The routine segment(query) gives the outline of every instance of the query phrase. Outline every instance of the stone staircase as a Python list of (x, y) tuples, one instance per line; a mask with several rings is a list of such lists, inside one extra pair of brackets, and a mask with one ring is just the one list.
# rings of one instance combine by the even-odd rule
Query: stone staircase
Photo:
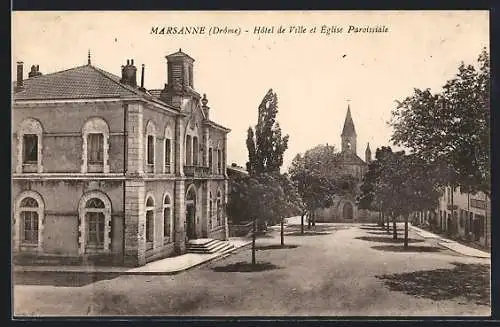
[(235, 246), (229, 243), (230, 242), (213, 239), (195, 239), (193, 240), (189, 240), (187, 244), (187, 252), (190, 253), (208, 254), (219, 253), (224, 253), (232, 251)]

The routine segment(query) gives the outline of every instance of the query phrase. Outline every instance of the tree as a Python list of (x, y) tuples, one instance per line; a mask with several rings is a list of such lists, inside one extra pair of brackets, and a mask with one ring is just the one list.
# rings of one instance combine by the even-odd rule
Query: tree
[(232, 210), (243, 210), (253, 223), (252, 263), (255, 263), (255, 236), (258, 223), (264, 224), (268, 222), (275, 223), (279, 221), (281, 225), (281, 244), (284, 245), (284, 217), (291, 212), (295, 212), (300, 205), (294, 191), (295, 186), (288, 177), (280, 174), (280, 169), (283, 163), (283, 156), (288, 146), (289, 135), (283, 135), (279, 123), (275, 120), (278, 112), (278, 98), (271, 88), (265, 95), (258, 108), (258, 119), (255, 128), (249, 127), (246, 142), (249, 158), (247, 169), (250, 176), (247, 180), (235, 185), (239, 193), (231, 197), (231, 204)]
[(304, 215), (309, 212), (309, 229), (311, 225), (311, 219), (314, 226), (315, 218), (314, 213), (317, 208), (326, 207), (333, 204), (334, 195), (354, 194), (357, 182), (351, 175), (343, 174), (339, 162), (338, 154), (333, 146), (327, 145), (319, 145), (306, 151), (303, 155), (297, 154), (293, 160), (289, 168), (289, 173), (292, 180), (296, 183), (298, 192), (302, 200), (304, 210), (301, 216), (301, 233), (303, 233), (304, 227)]
[(249, 127), (247, 135), (247, 147), (249, 155), (249, 160), (247, 163), (247, 169), (250, 175), (257, 175), (263, 173), (279, 173), (281, 167), (283, 163), (283, 155), (288, 146), (289, 135), (283, 136), (279, 124), (276, 120), (276, 116), (278, 112), (278, 98), (271, 88), (264, 97), (258, 109), (258, 121), (255, 130)]
[(384, 211), (388, 212), (392, 216), (393, 222), (393, 237), (397, 239), (396, 217), (403, 215), (405, 224), (404, 247), (408, 248), (408, 220), (410, 213), (417, 211), (426, 210), (433, 208), (437, 205), (439, 194), (436, 185), (436, 179), (439, 175), (439, 171), (438, 167), (430, 165), (416, 155), (405, 155), (404, 151), (394, 152), (388, 147), (384, 147), (376, 150), (376, 161), (369, 168), (372, 175), (365, 179), (362, 196), (363, 205), (369, 207), (376, 203), (380, 203)]
[(392, 139), (396, 145), (401, 145), (410, 149), (412, 153), (434, 166), (441, 166), (442, 176), (436, 182), (442, 185), (450, 185), (454, 188), (459, 185), (464, 190), (468, 192), (482, 191), (489, 196), (491, 187), (490, 182), (491, 178), (489, 157), (490, 145), (489, 133), (490, 105), (489, 98), (490, 78), (489, 53), (484, 49), (478, 59), (478, 68), (463, 63), (459, 66), (457, 75), (446, 83), (441, 91), (434, 94), (428, 89), (423, 90), (415, 89), (414, 94), (399, 102), (392, 114), (391, 124), (394, 129)]

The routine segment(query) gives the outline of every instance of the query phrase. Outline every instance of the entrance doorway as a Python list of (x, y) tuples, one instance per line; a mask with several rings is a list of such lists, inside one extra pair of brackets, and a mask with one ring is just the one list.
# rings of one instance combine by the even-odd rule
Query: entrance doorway
[(190, 187), (186, 195), (186, 236), (188, 240), (197, 238), (196, 231), (196, 195), (194, 187)]
[(348, 203), (344, 204), (343, 211), (343, 219), (353, 219), (353, 207), (351, 203), (347, 202)]

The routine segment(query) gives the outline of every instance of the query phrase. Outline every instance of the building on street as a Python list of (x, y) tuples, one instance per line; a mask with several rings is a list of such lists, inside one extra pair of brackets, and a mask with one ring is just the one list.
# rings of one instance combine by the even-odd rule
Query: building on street
[(137, 84), (137, 68), (131, 59), (121, 67), (121, 76), (116, 76), (93, 65), (89, 53), (86, 65), (48, 74), (42, 74), (38, 65), (32, 65), (27, 79), (24, 78), (22, 61), (17, 64), (17, 78), (13, 91), (12, 188), (13, 218), (12, 223), (14, 258), (33, 260), (43, 258), (112, 263), (136, 266), (164, 257), (186, 252), (187, 240), (201, 238), (228, 239), (228, 230), (225, 209), (228, 191), (228, 178), (226, 172), (226, 139), (230, 130), (211, 120), (207, 97), (198, 93), (194, 87), (193, 65), (194, 59), (180, 50), (166, 57), (168, 73), (163, 89), (145, 89), (145, 65), (141, 67), (141, 81)]
[[(354, 123), (352, 118), (350, 106), (348, 105), (346, 116), (341, 136), (341, 151), (338, 155), (341, 169), (345, 174), (349, 174), (355, 177), (361, 185), (364, 175), (368, 169), (368, 165), (372, 158), (371, 150), (368, 143), (365, 152), (365, 160), (361, 159), (357, 154), (357, 135)], [(344, 222), (349, 222), (370, 221), (376, 219), (376, 214), (367, 210), (359, 209), (356, 200), (356, 193), (349, 196), (336, 196), (333, 205), (327, 208), (321, 208), (316, 211), (316, 221), (321, 222), (329, 222), (333, 221)]]

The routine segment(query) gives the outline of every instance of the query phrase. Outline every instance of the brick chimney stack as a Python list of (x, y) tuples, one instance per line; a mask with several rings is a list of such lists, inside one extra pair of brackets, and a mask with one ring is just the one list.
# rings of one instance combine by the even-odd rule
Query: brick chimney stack
[(22, 90), (24, 86), (23, 79), (23, 63), (24, 62), (20, 61), (18, 62), (17, 63), (17, 67), (16, 86), (16, 91), (18, 91)]
[(146, 92), (146, 90), (144, 86), (144, 80), (145, 76), (144, 78), (145, 72), (145, 66), (143, 63), (141, 67), (142, 68), (141, 71), (141, 82), (140, 87), (139, 89), (144, 92)]
[(134, 61), (132, 58), (131, 60), (127, 60), (127, 62), (126, 66), (122, 66), (122, 77), (120, 81), (121, 83), (126, 84), (133, 87), (137, 87), (137, 79), (136, 77), (137, 73), (137, 69), (134, 65)]

